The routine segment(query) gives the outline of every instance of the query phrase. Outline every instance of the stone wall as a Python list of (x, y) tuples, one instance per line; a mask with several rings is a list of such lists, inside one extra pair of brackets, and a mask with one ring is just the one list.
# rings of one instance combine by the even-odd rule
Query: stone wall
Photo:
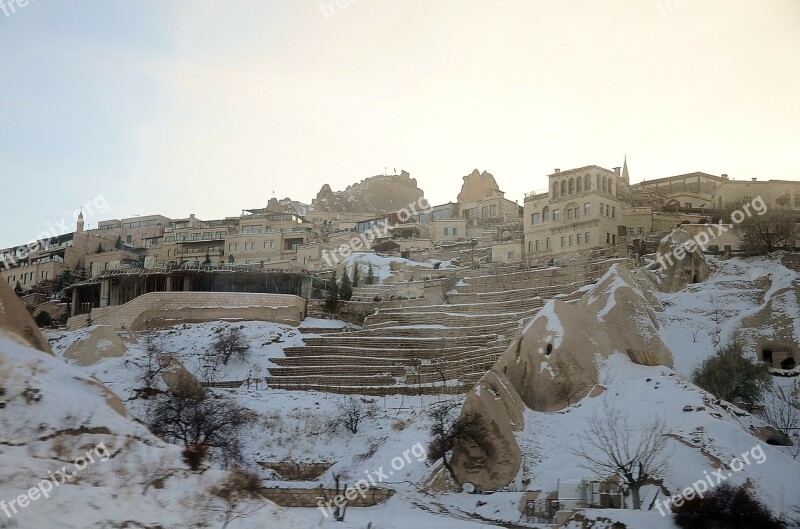
[(155, 292), (140, 296), (123, 305), (92, 310), (90, 318), (92, 324), (112, 326), (136, 331), (145, 330), (185, 323), (197, 323), (222, 319), (238, 319), (250, 321), (267, 321), (296, 326), (306, 317), (306, 300), (297, 296), (276, 294), (245, 293), (193, 292)]
[(267, 469), (273, 470), (284, 479), (292, 481), (306, 481), (315, 480), (331, 467), (334, 464), (330, 462), (318, 463), (304, 463), (282, 462), (258, 462), (261, 466)]
[[(324, 503), (331, 501), (331, 507), (336, 496), (336, 489), (320, 487), (314, 488), (291, 488), (283, 487), (263, 488), (260, 492), (267, 498), (282, 507), (296, 507), (317, 508), (320, 500)], [(394, 493), (392, 489), (378, 488), (368, 488), (363, 498), (360, 494), (356, 494), (354, 499), (347, 502), (348, 507), (371, 507), (387, 501)]]

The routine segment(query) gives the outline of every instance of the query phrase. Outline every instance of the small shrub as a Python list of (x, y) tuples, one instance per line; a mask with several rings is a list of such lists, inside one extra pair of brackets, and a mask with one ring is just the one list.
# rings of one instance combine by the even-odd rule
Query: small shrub
[(404, 430), (407, 426), (407, 424), (405, 420), (399, 419), (392, 424), (392, 429), (396, 431), (400, 431)]
[(53, 319), (49, 312), (44, 311), (40, 311), (35, 315), (34, 320), (38, 327), (42, 328), (47, 327), (51, 327), (53, 324)]
[(201, 467), (207, 455), (208, 451), (207, 447), (202, 444), (186, 445), (182, 453), (184, 463), (193, 471), (198, 471)]
[(740, 344), (735, 342), (721, 346), (714, 354), (703, 361), (692, 374), (692, 382), (723, 400), (734, 403), (741, 403), (749, 405), (757, 404), (762, 398), (765, 391), (771, 384), (771, 377), (768, 366), (752, 358), (745, 358)]
[(696, 497), (683, 503), (680, 507), (673, 507), (676, 525), (683, 529), (781, 529), (785, 526), (777, 520), (765, 506), (751, 496), (743, 486), (735, 488), (728, 484), (722, 484), (706, 494), (704, 498)]
[(28, 386), (22, 393), (22, 395), (28, 405), (31, 405), (39, 402), (42, 398), (41, 392), (39, 389)]

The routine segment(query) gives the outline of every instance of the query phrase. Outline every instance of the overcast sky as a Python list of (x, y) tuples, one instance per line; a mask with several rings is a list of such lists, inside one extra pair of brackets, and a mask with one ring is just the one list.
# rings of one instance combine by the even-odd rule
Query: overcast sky
[(409, 171), (434, 204), (456, 199), (462, 177), (476, 168), (492, 172), (509, 199), (521, 201), (525, 192), (545, 188), (547, 173), (592, 164), (610, 168), (621, 165), (626, 153), (633, 182), (697, 170), (742, 179), (800, 179), (800, 0), (427, 0), (361, 0), (321, 4), (316, 0), (150, 0), (32, 0), (24, 7), (3, 0), (8, 17), (0, 10), (0, 171), (2, 206), (0, 247), (23, 243), (65, 218), (71, 223), (72, 211), (103, 196), (108, 212), (86, 216), (90, 228), (102, 219), (159, 213), (172, 217), (219, 218), (264, 205), (272, 195), (309, 202), (325, 182), (335, 190), (388, 169)]

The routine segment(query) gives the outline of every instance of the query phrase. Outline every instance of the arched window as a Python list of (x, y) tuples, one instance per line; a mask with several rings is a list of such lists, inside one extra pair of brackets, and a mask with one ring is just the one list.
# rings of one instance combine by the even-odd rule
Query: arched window
[(545, 206), (542, 211), (542, 222), (547, 222), (550, 220), (550, 216), (549, 207)]
[(562, 180), (561, 183), (561, 195), (567, 194), (566, 193), (566, 181)]
[(576, 191), (577, 193), (581, 193), (582, 191), (582, 185), (583, 179), (580, 177), (579, 176), (576, 180)]
[(614, 195), (614, 190), (613, 179), (609, 178), (608, 185), (608, 190), (609, 194)]
[(596, 185), (595, 190), (599, 192), (601, 189), (601, 179), (600, 175), (596, 175)]
[(605, 176), (603, 176), (602, 179), (602, 190), (603, 192), (607, 192), (607, 180)]
[(535, 251), (539, 252), (540, 250), (541, 252), (541, 244), (540, 240), (536, 240), (535, 243)]
[(591, 178), (589, 174), (586, 174), (584, 180), (585, 180), (584, 189), (587, 192), (591, 190)]
[(573, 194), (575, 190), (574, 178), (570, 178), (569, 181), (568, 190), (569, 194)]
[(556, 198), (558, 195), (558, 182), (554, 182), (552, 188), (552, 198)]

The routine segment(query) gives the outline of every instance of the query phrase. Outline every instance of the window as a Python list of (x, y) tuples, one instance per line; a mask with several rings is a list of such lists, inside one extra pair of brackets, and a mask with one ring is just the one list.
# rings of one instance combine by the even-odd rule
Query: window
[(574, 218), (577, 219), (580, 217), (580, 208), (576, 206), (574, 209)]
[(794, 197), (794, 206), (796, 207), (800, 207), (800, 194), (795, 194)]
[(453, 236), (457, 236), (457, 228), (455, 227), (453, 228), (452, 229), (452, 234)]
[(570, 178), (568, 184), (569, 194), (573, 194), (575, 190), (575, 186), (574, 179)]
[(584, 203), (584, 215), (591, 215), (592, 209), (592, 204), (588, 202), (586, 203)]
[(591, 178), (589, 174), (586, 174), (584, 178), (584, 190), (588, 192), (589, 191), (591, 190)]
[(548, 238), (546, 240), (546, 248), (547, 250), (551, 250), (552, 248), (551, 240), (552, 239)]
[(616, 234), (612, 234), (612, 244), (616, 244)]
[(692, 207), (692, 203), (690, 202), (685, 202), (683, 207), (690, 208)]
[(528, 250), (529, 253), (533, 253), (534, 243), (533, 241), (529, 241)]
[(507, 259), (509, 260), (513, 260), (514, 258), (514, 252), (508, 252), (507, 255)]
[(547, 222), (551, 219), (549, 219), (550, 214), (549, 211), (549, 207), (545, 206), (542, 211), (542, 222)]
[(535, 243), (535, 251), (538, 252), (541, 250), (541, 242), (540, 240), (536, 240)]
[(583, 235), (585, 235), (584, 240), (586, 244), (590, 243), (590, 234), (591, 233), (587, 232)]
[(569, 235), (568, 240), (568, 244), (569, 246), (573, 246), (574, 237), (573, 235)]
[(557, 209), (553, 210), (553, 220), (554, 222), (558, 222), (561, 221), (561, 211), (560, 209)]
[(637, 228), (637, 234), (644, 234), (644, 227), (640, 227), (642, 226), (638, 227)]
[(565, 195), (566, 193), (566, 181), (563, 181), (562, 179), (561, 184), (561, 191), (560, 189), (561, 195)]
[(567, 220), (573, 220), (574, 210), (573, 208), (568, 208), (567, 211)]
[(609, 244), (610, 242), (610, 233), (606, 233), (606, 243)]
[(577, 245), (581, 245), (582, 243), (582, 234), (577, 234), (576, 237), (576, 243)]
[(579, 176), (576, 180), (576, 191), (577, 193), (581, 193), (582, 191), (582, 187), (583, 179), (580, 177)]
[(615, 209), (617, 208), (613, 207), (611, 209), (611, 218), (615, 218)]
[(565, 237), (561, 237), (561, 248), (564, 248), (566, 245), (566, 239)]
[(449, 228), (445, 227), (444, 230), (444, 235), (447, 236), (449, 235)]
[(540, 223), (540, 214), (538, 213), (533, 213), (531, 216), (531, 224), (535, 225)]
[(627, 230), (627, 235), (631, 236), (634, 235), (634, 228), (632, 227), (628, 227)]

